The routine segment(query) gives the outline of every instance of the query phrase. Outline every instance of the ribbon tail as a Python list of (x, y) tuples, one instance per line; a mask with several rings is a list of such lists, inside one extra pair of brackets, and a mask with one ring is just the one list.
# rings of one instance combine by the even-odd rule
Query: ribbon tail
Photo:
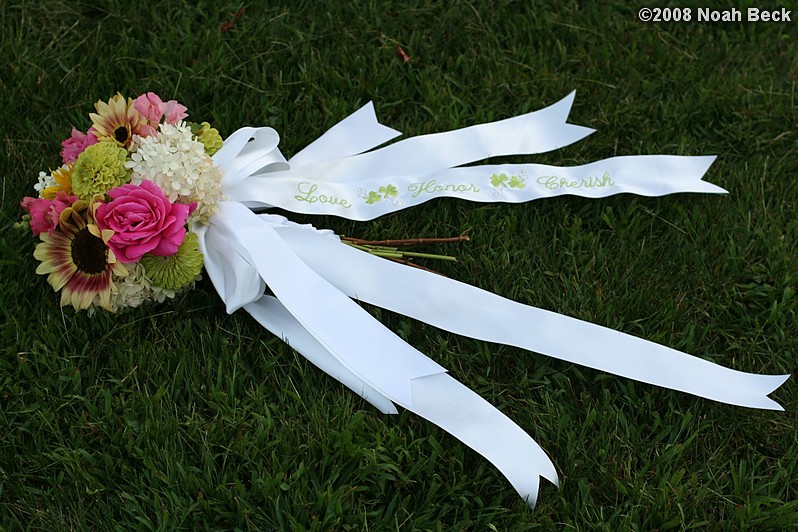
[[(447, 375), (444, 369), (405, 343), (356, 304), (310, 269), (287, 245), (267, 217), (258, 217), (239, 204), (224, 203), (208, 229), (197, 228), (203, 253), (207, 252), (208, 273), (231, 311), (242, 305), (262, 326), (278, 335), (323, 370), (331, 374), (384, 412), (396, 412), (393, 402), (436, 424), (491, 461), (507, 478), (525, 500), (532, 506), (536, 502), (540, 475), (557, 484), (557, 475), (553, 465), (537, 443), (503, 414), (466, 387)], [(255, 292), (263, 281), (280, 297), (285, 297), (287, 302)], [(247, 280), (252, 275), (259, 276), (264, 281)], [(337, 241), (319, 234), (322, 239)]]
[(336, 379), (366, 400), (381, 412), (387, 414), (396, 414), (397, 410), (392, 401), (348, 369), (307, 331), (282, 305), (277, 299), (271, 296), (263, 296), (258, 300), (243, 307), (254, 319), (273, 334), (279, 337), (320, 369)]
[[(458, 381), (444, 373), (411, 379), (412, 404), (398, 402), (401, 406), (440, 427), (485, 457), (504, 474), (522, 498), (534, 507), (537, 497), (540, 475), (557, 485), (558, 478), (554, 465), (539, 445), (505, 415)], [(282, 305), (276, 298), (266, 296), (244, 307), (262, 326), (279, 337), (321, 369), (344, 384), (384, 413), (392, 414), (397, 412), (391, 400), (348, 370), (313, 337)], [(381, 357), (391, 357), (393, 353), (380, 353)]]
[(540, 476), (559, 486), (558, 478), (554, 465), (538, 444), (517, 425), (492, 405), (470, 389), (447, 374), (437, 374), (414, 379), (412, 385), (414, 403), (411, 407), (403, 406), (445, 430), (489, 460), (510, 482), (522, 498), (533, 508), (536, 503)]
[(402, 133), (382, 124), (377, 120), (373, 103), (371, 101), (332, 127), (321, 136), (292, 157), (289, 161), (292, 168), (322, 163), (362, 153), (400, 136)]
[(440, 192), (442, 196), (459, 197), (473, 201), (518, 203), (564, 195), (572, 195), (593, 198), (600, 198), (622, 193), (628, 193), (650, 197), (657, 197), (675, 193), (706, 193), (727, 194), (727, 190), (701, 179), (715, 160), (715, 156), (640, 155), (636, 156), (618, 156), (578, 166), (561, 167), (538, 164), (479, 165), (442, 170), (434, 175), (437, 181), (447, 183), (477, 183), (486, 190), (482, 195), (474, 194), (472, 190), (461, 194), (447, 190)]
[(561, 101), (541, 110), (489, 123), (479, 124), (451, 131), (411, 137), (376, 150), (324, 162), (311, 164), (271, 173), (270, 178), (294, 178), (299, 180), (332, 183), (349, 183), (372, 179), (376, 176), (384, 176), (387, 183), (394, 177), (411, 175), (424, 176), (441, 169), (458, 166), (497, 156), (543, 153), (561, 148), (582, 139), (595, 131), (591, 128), (565, 123), (574, 97), (573, 92)]
[(762, 375), (739, 372), (646, 340), (573, 318), (518, 303), (481, 289), (440, 276), (380, 259), (335, 241), (324, 242), (309, 232), (286, 227), (279, 230), (297, 254), (328, 281), (353, 298), (405, 315), (458, 334), (482, 340), (510, 345), (552, 356), (559, 359), (648, 383), (734, 405), (773, 410), (784, 410), (781, 406), (767, 396), (785, 382), (789, 375)]

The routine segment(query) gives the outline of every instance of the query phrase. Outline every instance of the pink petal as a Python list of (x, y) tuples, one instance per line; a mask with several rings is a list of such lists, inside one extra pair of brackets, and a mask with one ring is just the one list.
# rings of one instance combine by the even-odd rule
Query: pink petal
[(158, 125), (163, 115), (161, 108), (164, 104), (160, 97), (156, 94), (152, 92), (148, 92), (137, 97), (134, 101), (134, 108), (146, 119), (152, 124)]
[(188, 115), (186, 112), (187, 108), (175, 100), (171, 100), (160, 105), (160, 109), (165, 116), (165, 121), (170, 124), (174, 124), (181, 120), (185, 119)]

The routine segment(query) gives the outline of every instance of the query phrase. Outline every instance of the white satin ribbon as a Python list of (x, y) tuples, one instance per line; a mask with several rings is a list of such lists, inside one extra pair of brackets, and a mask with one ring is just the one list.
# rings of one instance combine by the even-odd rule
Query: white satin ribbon
[[(258, 216), (238, 203), (224, 202), (209, 226), (196, 227), (208, 274), (231, 312), (242, 306), (264, 327), (279, 336), (316, 365), (342, 382), (385, 413), (396, 413), (394, 402), (436, 424), (484, 456), (504, 474), (522, 497), (532, 506), (536, 503), (540, 475), (556, 484), (558, 480), (554, 466), (537, 443), (507, 417), (472, 391), (446, 374), (443, 368), (401, 340), (315, 272), (284, 242), (277, 228), (294, 227), (338, 246), (345, 246), (336, 239), (307, 227), (286, 224), (285, 220), (271, 215)], [(277, 297), (263, 295), (263, 281), (269, 286)]]
[[(234, 133), (214, 159), (226, 172), (224, 189), (229, 199), (253, 208), (279, 207), (297, 213), (334, 215), (354, 220), (366, 221), (440, 197), (453, 197), (478, 202), (498, 202), (517, 203), (566, 194), (595, 198), (624, 193), (653, 196), (682, 192), (725, 193), (724, 189), (700, 180), (714, 160), (714, 156), (688, 157), (658, 155), (616, 157), (576, 167), (558, 167), (534, 164), (513, 164), (454, 167), (493, 156), (541, 153), (566, 146), (592, 133), (592, 129), (565, 123), (574, 98), (573, 92), (561, 101), (542, 110), (504, 120), (443, 133), (414, 137), (368, 153), (361, 153), (395, 137), (399, 133), (378, 123), (371, 102), (340, 122), (287, 162), (278, 149), (279, 136), (272, 128), (244, 128)], [(230, 155), (237, 150), (242, 150), (233, 168)]]
[(561, 167), (533, 164), (486, 165), (443, 169), (428, 175), (388, 176), (352, 182), (311, 181), (294, 177), (272, 177), (268, 174), (244, 180), (230, 192), (232, 199), (244, 200), (247, 205), (270, 205), (294, 212), (308, 214), (330, 214), (361, 221), (369, 220), (440, 197), (450, 197), (485, 203), (492, 202), (518, 203), (567, 194), (596, 198), (622, 193), (630, 193), (646, 196), (658, 196), (680, 192), (727, 193), (723, 188), (700, 180), (714, 160), (715, 156), (689, 157), (656, 155), (617, 157), (575, 167)]
[[(411, 380), (412, 404), (396, 400), (397, 404), (437, 425), (485, 457), (501, 471), (527, 503), (532, 507), (536, 504), (540, 475), (558, 486), (557, 473), (551, 461), (539, 445), (511, 420), (474, 392), (445, 373), (438, 373)], [(343, 383), (385, 414), (397, 413), (392, 401), (339, 363), (274, 297), (264, 296), (258, 300), (243, 307), (264, 327), (279, 336), (318, 367)], [(393, 353), (383, 353), (393, 357)]]
[[(290, 161), (291, 166), (296, 168), (313, 164), (319, 164), (362, 153), (391, 140), (402, 133), (378, 123), (372, 101), (367, 104), (338, 123), (328, 130), (321, 136), (292, 157)], [(322, 178), (327, 174), (322, 173)]]
[(481, 340), (510, 345), (639, 381), (734, 405), (764, 409), (783, 410), (782, 406), (766, 396), (786, 381), (787, 375), (760, 375), (736, 371), (664, 346), (607, 328), (552, 312), (521, 304), (467, 284), (381, 259), (298, 227), (283, 226), (278, 231), (294, 252), (314, 270), (342, 292), (357, 300), (372, 304), (458, 334)]
[[(349, 298), (324, 280), (292, 252), (270, 224), (265, 223), (241, 204), (233, 202), (221, 202), (219, 213), (213, 217), (209, 233), (217, 232), (256, 271), (290, 313), (329, 351), (351, 371), (384, 392), (386, 396), (412, 404), (410, 381), (415, 378), (445, 371), (444, 369), (404, 342)], [(381, 352), (402, 354), (396, 357), (376, 355)], [(236, 279), (241, 278), (242, 272), (235, 275)]]
[[(439, 169), (452, 167), (496, 156), (542, 153), (563, 147), (582, 139), (595, 131), (589, 128), (565, 123), (575, 97), (574, 91), (560, 101), (541, 110), (490, 123), (476, 125), (456, 130), (408, 138), (376, 151), (350, 156), (340, 156), (337, 160), (317, 162), (304, 159), (302, 165), (292, 164), (291, 172), (270, 174), (270, 177), (292, 177), (314, 181), (337, 182), (348, 182), (384, 176), (409, 175), (424, 175)], [(347, 135), (366, 136), (353, 126), (347, 130)], [(378, 139), (371, 147), (379, 145), (383, 139)]]
[[(445, 373), (443, 368), (390, 332), (349, 298), (360, 299), (465, 336), (516, 346), (641, 381), (732, 404), (765, 409), (782, 409), (766, 395), (786, 381), (786, 375), (753, 375), (729, 369), (658, 344), (558, 314), (517, 303), (462, 283), (385, 261), (345, 246), (332, 233), (294, 224), (279, 216), (253, 214), (247, 207), (279, 206), (295, 212), (333, 214), (363, 221), (445, 195), (480, 201), (519, 202), (565, 194), (599, 197), (622, 192), (654, 196), (676, 192), (726, 192), (700, 179), (715, 157), (638, 156), (613, 158), (573, 168), (513, 164), (452, 168), (492, 156), (539, 153), (570, 144), (593, 131), (565, 123), (573, 101), (573, 93), (556, 104), (527, 115), (450, 132), (411, 138), (368, 153), (362, 153), (391, 139), (398, 133), (378, 123), (371, 103), (349, 116), (288, 162), (278, 150), (279, 136), (272, 128), (242, 128), (229, 137), (213, 160), (224, 172), (223, 189), (228, 198), (207, 226), (195, 225), (208, 274), (230, 313), (242, 307), (264, 326), (382, 411), (395, 414), (395, 402), (440, 426), (493, 462), (531, 506), (536, 502), (539, 476), (558, 482), (554, 467), (539, 446), (507, 417)], [(277, 297), (263, 294), (267, 285)]]

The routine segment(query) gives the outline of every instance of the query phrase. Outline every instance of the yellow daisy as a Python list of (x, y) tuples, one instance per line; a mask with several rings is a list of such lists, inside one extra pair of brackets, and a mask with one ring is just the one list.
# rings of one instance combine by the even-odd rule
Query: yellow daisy
[(133, 100), (129, 98), (126, 99), (118, 93), (106, 103), (101, 101), (95, 103), (96, 114), (90, 113), (90, 117), (93, 123), (94, 133), (99, 141), (110, 141), (129, 150), (132, 142), (132, 136), (141, 132), (141, 128), (147, 125), (146, 119), (135, 109)]

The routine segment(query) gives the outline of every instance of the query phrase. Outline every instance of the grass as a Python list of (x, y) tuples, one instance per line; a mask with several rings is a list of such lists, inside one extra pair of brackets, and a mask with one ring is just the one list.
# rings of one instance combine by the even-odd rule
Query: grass
[[(636, 5), (562, 2), (459, 2), (447, 8), (423, 1), (342, 3), (191, 1), (152, 3), (6, 0), (0, 4), (0, 108), (1, 112), (0, 311), (0, 524), (8, 530), (173, 529), (439, 530), (446, 529), (758, 530), (791, 528), (798, 524), (798, 403), (793, 380), (773, 394), (787, 412), (765, 412), (727, 406), (611, 376), (522, 351), (467, 339), (370, 307), (381, 320), (515, 420), (545, 448), (561, 473), (561, 489), (543, 485), (537, 509), (530, 511), (493, 466), (444, 432), (406, 412), (385, 417), (265, 332), (245, 314), (228, 315), (207, 281), (174, 304), (90, 318), (62, 308), (44, 279), (34, 274), (33, 239), (11, 227), (21, 214), (17, 201), (30, 192), (38, 171), (57, 164), (58, 144), (74, 125), (84, 130), (92, 103), (120, 91), (131, 96), (149, 90), (185, 103), (194, 118), (208, 119), (226, 135), (243, 125), (271, 125), (281, 133), (283, 152), (290, 155), (370, 99), (384, 123), (412, 135), (441, 131), (539, 109), (577, 89), (571, 121), (599, 131), (575, 146), (528, 160), (569, 166), (620, 154), (719, 154), (706, 178), (730, 191), (728, 196), (613, 197), (596, 201), (566, 197), (523, 205), (478, 205), (443, 199), (366, 224), (329, 217), (291, 216), (348, 235), (374, 239), (469, 234), (472, 242), (457, 246), (458, 264), (435, 264), (447, 275), (520, 301), (615, 328), (747, 371), (779, 373), (796, 371), (797, 199), (796, 24), (792, 23), (641, 23)], [(398, 45), (412, 58), (406, 65), (394, 52)]]

